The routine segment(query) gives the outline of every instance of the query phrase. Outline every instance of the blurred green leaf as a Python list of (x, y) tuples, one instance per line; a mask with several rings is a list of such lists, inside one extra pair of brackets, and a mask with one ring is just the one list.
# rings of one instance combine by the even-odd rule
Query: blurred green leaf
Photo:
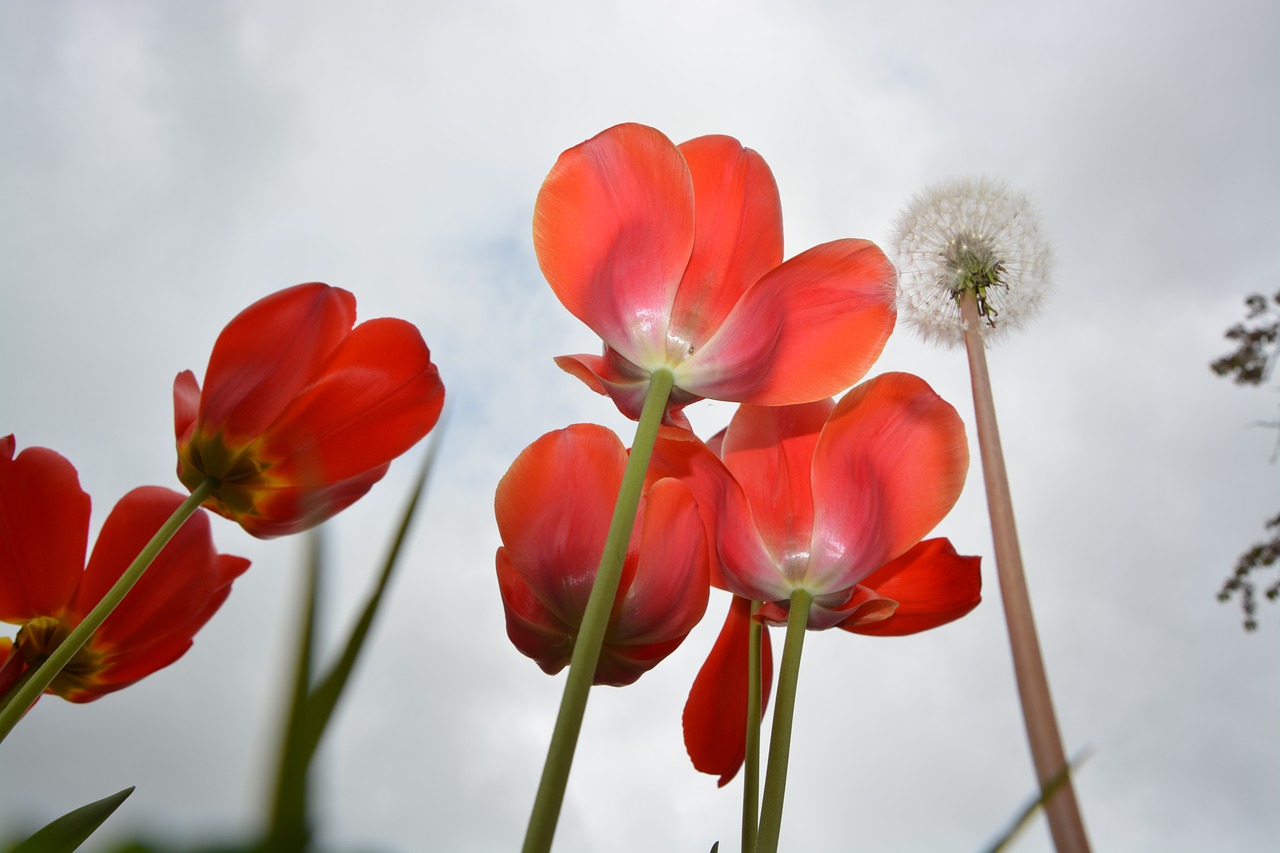
[(132, 786), (119, 792), (76, 809), (53, 821), (22, 842), (11, 848), (11, 853), (70, 853), (78, 848), (119, 806), (135, 790)]
[(298, 657), (298, 665), (283, 747), (271, 824), (265, 844), (266, 849), (305, 850), (308, 836), (307, 773), (321, 739), (353, 671), (383, 599), (427, 482), (442, 440), (445, 421), (442, 417), (436, 427), (377, 583), (338, 660), (328, 672), (310, 689), (316, 603), (323, 556), (320, 540), (314, 539), (308, 567), (310, 580)]
[(1030, 802), (1019, 814), (1009, 828), (985, 853), (1001, 853), (1025, 827), (1034, 815), (1070, 777), (1071, 773), (1078, 769), (1088, 757), (1088, 752), (1082, 752), (1060, 770), (1042, 789), (1039, 797)]

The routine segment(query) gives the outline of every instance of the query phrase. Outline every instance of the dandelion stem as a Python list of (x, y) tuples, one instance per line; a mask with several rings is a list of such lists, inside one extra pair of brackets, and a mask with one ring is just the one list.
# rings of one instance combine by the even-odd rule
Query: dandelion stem
[[(1036, 632), (1014, 519), (1008, 479), (1000, 442), (988, 368), (979, 327), (980, 320), (975, 294), (967, 289), (958, 298), (965, 325), (964, 337), (969, 360), (976, 422), (993, 537), (998, 576), (1011, 646), (1016, 680), (1036, 774), (1041, 787), (1045, 788), (1068, 766), (1050, 692), (1047, 675)], [(1052, 838), (1058, 853), (1088, 853), (1090, 848), (1069, 772), (1045, 807)]]
[(631, 536), (646, 472), (675, 377), (669, 370), (659, 369), (653, 373), (623, 477), (594, 583), (575, 642), (561, 703), (523, 846), (524, 853), (547, 853), (551, 847), (586, 706)]
[(0, 712), (0, 740), (4, 739), (49, 685), (121, 602), (169, 541), (218, 486), (218, 480), (206, 477), (160, 528), (101, 600), (34, 671), (33, 675), (11, 694), (4, 708)]
[(806, 590), (798, 589), (791, 594), (787, 630), (778, 678), (759, 831), (756, 841), (755, 853), (776, 853), (778, 848), (789, 758), (789, 754), (800, 661), (813, 596)]
[[(750, 618), (748, 626), (748, 691), (742, 821), (742, 853), (754, 853), (759, 816), (759, 781), (762, 681), (762, 625)], [(758, 605), (752, 601), (747, 610), (753, 615)]]

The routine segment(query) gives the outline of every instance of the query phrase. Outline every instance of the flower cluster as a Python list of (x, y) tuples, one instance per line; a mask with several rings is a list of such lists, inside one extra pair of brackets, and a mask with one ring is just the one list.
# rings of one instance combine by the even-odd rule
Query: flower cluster
[[(677, 650), (705, 614), (714, 588), (730, 594), (727, 619), (690, 689), (683, 715), (684, 740), (694, 768), (727, 783), (744, 765), (757, 776), (760, 715), (774, 694), (774, 728), (762, 818), (745, 809), (743, 826), (760, 834), (758, 853), (776, 852), (800, 652), (806, 632), (833, 629), (869, 636), (899, 636), (933, 629), (968, 614), (981, 600), (979, 558), (959, 555), (946, 538), (925, 539), (956, 504), (970, 466), (965, 430), (957, 412), (919, 376), (892, 372), (866, 379), (894, 328), (897, 271), (876, 244), (841, 238), (784, 258), (779, 188), (762, 156), (728, 136), (704, 136), (677, 145), (652, 127), (622, 123), (562, 153), (540, 188), (533, 215), (533, 241), (541, 270), (559, 301), (601, 338), (602, 353), (559, 356), (555, 363), (638, 423), (631, 448), (605, 427), (577, 423), (541, 436), (520, 453), (496, 488), (496, 576), (509, 640), (548, 675), (569, 670), (524, 850), (549, 851), (590, 687), (630, 685)], [(126, 493), (107, 517), (87, 561), (90, 503), (69, 460), (46, 448), (17, 449), (13, 435), (0, 439), (0, 620), (20, 626), (13, 639), (0, 638), (0, 740), (44, 692), (82, 704), (123, 688), (177, 661), (227, 598), (249, 561), (215, 550), (208, 510), (264, 540), (314, 528), (364, 496), (439, 420), (445, 391), (419, 330), (401, 319), (376, 319), (358, 325), (351, 292), (311, 282), (272, 293), (236, 315), (217, 336), (202, 380), (183, 370), (173, 385), (177, 477), (189, 494), (149, 485)], [(1034, 308), (1049, 260), (1023, 199), (981, 181), (920, 199), (898, 224), (904, 312), (934, 338), (955, 337), (960, 307), (999, 331)], [(385, 587), (394, 556), (337, 667), (312, 684), (309, 633), (305, 634), (273, 824), (260, 849), (301, 849), (307, 836), (306, 768)], [(704, 398), (739, 403), (726, 429), (705, 440), (694, 432), (683, 409)], [(787, 626), (782, 662), (775, 673), (769, 627)]]
[(208, 516), (197, 507), (200, 502), (259, 538), (297, 532), (321, 523), (359, 498), (384, 475), (391, 460), (420, 440), (436, 424), (443, 402), (444, 388), (417, 328), (399, 319), (374, 320), (355, 327), (355, 298), (346, 291), (316, 283), (281, 290), (248, 307), (228, 324), (214, 345), (202, 391), (191, 371), (178, 374), (174, 389), (179, 480), (193, 493), (192, 497), (151, 485), (126, 493), (108, 516), (86, 566), (90, 503), (70, 462), (52, 450), (31, 447), (16, 455), (13, 435), (0, 439), (0, 620), (21, 626), (13, 639), (0, 639), (0, 738), (43, 691), (84, 703), (124, 687), (176, 661), (227, 598), (235, 578), (247, 569), (249, 561), (215, 551)]
[[(541, 437), (521, 454), (497, 488), (498, 576), (511, 642), (550, 674), (571, 665), (561, 717), (576, 706), (574, 666), (584, 660), (594, 684), (627, 685), (675, 649), (702, 615), (711, 586), (734, 594), (727, 621), (692, 688), (684, 716), (686, 745), (696, 768), (728, 782), (744, 761), (751, 689), (768, 696), (773, 673), (766, 625), (785, 623), (798, 606), (801, 631), (833, 628), (869, 635), (906, 635), (945, 624), (969, 612), (980, 600), (979, 558), (959, 556), (945, 539), (922, 540), (959, 498), (969, 463), (964, 428), (956, 412), (917, 376), (887, 373), (832, 399), (865, 376), (894, 328), (895, 269), (874, 243), (836, 239), (783, 260), (780, 200), (772, 174), (760, 155), (727, 136), (707, 136), (676, 145), (652, 128), (628, 123), (611, 128), (562, 154), (542, 184), (532, 226), (539, 265), (558, 299), (603, 340), (603, 354), (560, 356), (556, 363), (640, 423), (630, 455), (608, 430), (579, 424)], [(706, 442), (693, 433), (682, 409), (703, 397), (741, 403), (727, 430)], [(525, 849), (547, 849), (559, 801), (541, 817), (552, 765), (550, 757)], [(763, 631), (760, 670), (749, 665), (752, 625)], [(988, 270), (984, 295), (1020, 270)], [(598, 614), (608, 622), (598, 638), (586, 629)], [(552, 753), (566, 743), (558, 721)]]

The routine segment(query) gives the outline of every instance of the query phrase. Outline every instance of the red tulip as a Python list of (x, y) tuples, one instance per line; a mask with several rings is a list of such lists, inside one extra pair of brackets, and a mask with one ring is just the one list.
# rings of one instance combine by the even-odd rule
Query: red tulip
[[(979, 559), (959, 556), (945, 538), (919, 542), (951, 508), (963, 486), (969, 460), (963, 426), (954, 410), (915, 375), (889, 373), (854, 388), (838, 404), (830, 400), (786, 407), (741, 406), (722, 439), (723, 465), (700, 441), (659, 442), (654, 453), (658, 470), (686, 481), (702, 505), (713, 506), (721, 584), (740, 597), (765, 602), (755, 618), (767, 623), (785, 623), (791, 591), (804, 588), (814, 596), (809, 623), (810, 629), (837, 627), (857, 633), (883, 635), (910, 634), (950, 622), (973, 609), (980, 600)], [(686, 746), (698, 770), (719, 775), (723, 785), (740, 767), (746, 721), (747, 619), (731, 614), (714, 649), (698, 676), (685, 709)]]
[(743, 501), (725, 501), (717, 522), (721, 568), (727, 587), (736, 594), (784, 607), (795, 589), (805, 589), (815, 598), (808, 627), (821, 630), (844, 622), (858, 605), (855, 589), (876, 570), (909, 550), (948, 513), (962, 490), (969, 461), (963, 425), (952, 407), (936, 395), (923, 380), (907, 373), (890, 373), (856, 386), (837, 404), (830, 400), (788, 407), (741, 406), (727, 430), (723, 448), (724, 465), (742, 491)]
[[(567, 666), (595, 577), (627, 458), (627, 451), (613, 432), (595, 425), (579, 424), (544, 435), (521, 453), (498, 485), (494, 508), (503, 545), (495, 558), (509, 637), (520, 652), (533, 659), (549, 675)], [(630, 684), (676, 649), (703, 615), (708, 599), (708, 551), (704, 526), (690, 490), (677, 480), (648, 478), (593, 682), (615, 686)]]
[(875, 244), (848, 238), (822, 244), (783, 263), (781, 209), (775, 180), (761, 156), (728, 136), (705, 136), (676, 146), (656, 129), (623, 123), (563, 153), (541, 187), (534, 213), (534, 244), (541, 269), (561, 302), (604, 340), (604, 356), (580, 355), (559, 357), (556, 363), (598, 392), (609, 395), (624, 414), (638, 419), (651, 373), (668, 367), (675, 376), (666, 422), (687, 425), (679, 409), (703, 397), (773, 406), (819, 400), (849, 386), (862, 377), (881, 351), (894, 324), (893, 295), (896, 272)]
[(445, 391), (419, 332), (411, 323), (392, 318), (374, 319), (355, 327), (355, 297), (343, 290), (314, 282), (279, 291), (250, 306), (231, 321), (215, 341), (202, 390), (190, 370), (177, 375), (174, 390), (179, 479), (192, 491), (208, 476), (218, 480), (218, 488), (204, 506), (240, 524), (249, 533), (264, 538), (297, 532), (317, 525), (362, 497), (385, 473), (391, 460), (409, 449), (436, 425)]
[[(0, 439), (0, 621), (22, 625), (14, 641), (0, 639), (0, 695), (29, 667), (37, 665), (94, 607), (183, 500), (182, 494), (159, 487), (141, 487), (126, 494), (108, 516), (86, 567), (84, 559), (88, 535), (90, 503), (71, 464), (59, 454), (43, 448), (28, 448), (15, 458), (13, 435)], [(245, 559), (215, 552), (207, 515), (197, 512), (162, 550), (143, 577), (46, 690), (74, 702), (87, 702), (133, 683), (179, 659), (192, 644), (192, 638), (228, 597), (233, 580), (250, 565)]]

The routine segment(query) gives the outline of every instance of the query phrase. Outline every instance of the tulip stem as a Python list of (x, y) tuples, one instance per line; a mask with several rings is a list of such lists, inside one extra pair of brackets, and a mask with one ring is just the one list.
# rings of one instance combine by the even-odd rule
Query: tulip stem
[(593, 586), (575, 642), (562, 698), (523, 846), (523, 853), (546, 853), (550, 851), (589, 694), (619, 583), (650, 458), (674, 382), (674, 375), (663, 367), (652, 374)]
[(756, 841), (755, 853), (776, 853), (778, 848), (788, 765), (790, 744), (801, 655), (812, 601), (812, 593), (798, 588), (791, 595), (787, 628), (778, 679), (759, 831)]
[[(742, 853), (754, 853), (759, 817), (759, 780), (762, 685), (762, 626), (753, 618), (748, 621), (748, 691), (742, 822)], [(749, 614), (753, 615), (758, 606), (756, 602), (751, 602), (748, 608)]]
[[(1012, 651), (1015, 675), (1034, 766), (1043, 791), (1068, 767), (1035, 626), (1013, 515), (1010, 489), (1000, 441), (976, 298), (972, 290), (965, 290), (958, 299), (965, 326), (965, 339), (973, 391), (976, 423), (993, 538), (998, 577)], [(1069, 772), (1044, 807), (1057, 853), (1088, 853), (1090, 847)]]
[(215, 491), (219, 484), (215, 478), (206, 478), (176, 510), (161, 527), (101, 600), (34, 671), (10, 697), (0, 714), (0, 740), (4, 739), (49, 685), (120, 603), (163, 548), (206, 499)]

